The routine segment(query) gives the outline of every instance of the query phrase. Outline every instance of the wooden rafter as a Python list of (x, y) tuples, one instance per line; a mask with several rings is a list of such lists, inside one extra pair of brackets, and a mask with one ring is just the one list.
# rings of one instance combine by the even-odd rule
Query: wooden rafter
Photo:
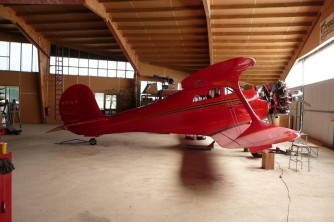
[(281, 35), (303, 35), (307, 33), (307, 31), (270, 31), (268, 32), (213, 32), (211, 33), (215, 36), (264, 36)]
[(250, 43), (285, 43), (290, 42), (295, 43), (297, 42), (298, 44), (301, 40), (302, 42), (302, 38), (293, 38), (277, 39), (273, 39), (267, 38), (269, 39), (249, 39), (245, 40), (237, 39), (215, 39), (214, 38), (213, 43), (243, 43), (241, 44)]
[[(53, 24), (64, 24), (69, 23), (69, 20), (67, 19), (62, 19), (50, 20), (45, 19), (41, 20), (29, 20), (25, 23), (32, 25), (36, 25)], [(79, 23), (94, 23), (104, 21), (100, 18), (89, 18), (85, 19), (77, 19), (74, 21), (78, 24)]]
[(180, 29), (184, 30), (189, 29), (205, 29), (206, 32), (206, 24), (192, 25), (176, 25), (178, 26), (172, 25), (168, 25), (158, 24), (160, 25), (149, 26), (145, 26), (125, 25), (121, 25), (117, 27), (121, 30), (158, 30), (175, 29)]
[(308, 1), (306, 2), (297, 2), (277, 3), (267, 3), (247, 4), (242, 4), (222, 5), (211, 5), (211, 9), (213, 10), (232, 9), (239, 9), (258, 8), (281, 8), (296, 7), (315, 6), (321, 6), (323, 5), (323, 1)]
[(248, 24), (250, 23), (238, 24), (215, 24), (217, 23), (211, 24), (211, 28), (260, 28), (279, 27), (308, 27), (313, 24), (311, 23), (313, 22), (298, 22), (294, 23), (254, 23)]
[(260, 45), (254, 46), (243, 46), (239, 45), (241, 46), (215, 46), (214, 50), (222, 50), (220, 49), (227, 50), (232, 50), (237, 49), (241, 50), (258, 49), (271, 50), (275, 49), (286, 50), (290, 50), (295, 49), (299, 46), (296, 45), (292, 46), (258, 46)]
[(108, 29), (104, 26), (99, 27), (97, 24), (95, 27), (85, 27), (83, 28), (82, 26), (76, 27), (74, 26), (70, 27), (52, 28), (37, 28), (36, 31), (47, 33), (50, 32), (85, 32), (105, 31), (108, 31)]
[(152, 22), (172, 21), (177, 21), (175, 20), (182, 21), (188, 21), (197, 20), (201, 20), (205, 19), (205, 16), (181, 16), (179, 17), (153, 17), (133, 18), (128, 18), (130, 17), (124, 18), (112, 18), (112, 21), (115, 22)]
[(107, 12), (110, 13), (114, 13), (118, 14), (127, 13), (146, 12), (157, 12), (176, 11), (194, 11), (203, 10), (203, 7), (200, 5), (198, 5), (193, 6), (175, 7), (161, 7), (143, 8), (111, 8), (107, 9)]
[(82, 10), (74, 10), (56, 11), (42, 11), (24, 12), (16, 12), (17, 16), (23, 16), (21, 17), (30, 16), (43, 16), (58, 15), (75, 14), (91, 14), (91, 11), (84, 9)]
[(211, 19), (237, 19), (256, 18), (275, 18), (294, 17), (316, 17), (318, 14), (318, 12), (304, 12), (298, 13), (298, 12), (296, 13), (268, 13), (250, 14), (240, 14), (222, 15), (213, 15), (212, 14)]

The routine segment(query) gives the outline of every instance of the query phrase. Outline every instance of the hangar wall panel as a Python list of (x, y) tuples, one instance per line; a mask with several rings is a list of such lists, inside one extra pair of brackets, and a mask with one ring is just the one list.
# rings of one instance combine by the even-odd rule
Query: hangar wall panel
[[(309, 103), (310, 103), (311, 107), (305, 106), (303, 131), (318, 141), (322, 142), (325, 146), (329, 147), (333, 147), (334, 139), (334, 86), (334, 79), (324, 81), (304, 86), (304, 100)], [(294, 121), (294, 128), (299, 131), (299, 108), (296, 113), (296, 103), (294, 103), (292, 107), (292, 111), (291, 113), (297, 121), (297, 125)], [(300, 90), (300, 88), (296, 86), (295, 90)]]
[(41, 123), (41, 113), (40, 106), (38, 78), (39, 78), (38, 73), (22, 72), (4, 71), (0, 71), (0, 85), (9, 86), (20, 86), (20, 117), (22, 123)]
[(304, 100), (310, 103), (312, 107), (305, 107), (305, 111), (304, 116), (304, 131), (313, 137), (322, 142), (327, 146), (333, 147), (334, 135), (334, 87), (334, 79), (320, 82), (314, 84), (306, 85), (304, 89)]

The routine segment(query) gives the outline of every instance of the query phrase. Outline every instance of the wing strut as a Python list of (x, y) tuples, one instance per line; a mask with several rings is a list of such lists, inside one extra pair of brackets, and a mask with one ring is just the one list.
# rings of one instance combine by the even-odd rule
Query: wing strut
[[(266, 145), (288, 141), (296, 138), (301, 135), (297, 132), (290, 129), (279, 127), (274, 126), (264, 122), (258, 117), (247, 101), (240, 88), (239, 83), (239, 78), (242, 72), (247, 68), (251, 67), (255, 64), (255, 60), (251, 58), (236, 58), (233, 64), (233, 68), (229, 67), (232, 70), (224, 73), (225, 81), (221, 82), (233, 89), (244, 106), (247, 112), (251, 118), (251, 125), (247, 124), (240, 126), (240, 130), (244, 131), (239, 135), (234, 135), (237, 137), (228, 137), (222, 132), (212, 135), (216, 142), (220, 144), (223, 147), (230, 148), (261, 147), (261, 149), (266, 147)], [(213, 70), (219, 72), (223, 71), (225, 69), (217, 67), (212, 67)], [(233, 135), (232, 128), (223, 132)]]

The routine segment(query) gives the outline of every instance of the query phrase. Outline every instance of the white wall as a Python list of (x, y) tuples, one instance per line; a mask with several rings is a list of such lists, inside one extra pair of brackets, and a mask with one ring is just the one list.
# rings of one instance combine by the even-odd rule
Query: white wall
[[(312, 105), (310, 107), (306, 106), (303, 108), (307, 111), (304, 112), (304, 122), (303, 131), (309, 135), (310, 137), (322, 142), (325, 145), (329, 147), (333, 147), (334, 133), (334, 79), (324, 81), (304, 86), (304, 100)], [(293, 110), (291, 115), (295, 115), (295, 111)]]

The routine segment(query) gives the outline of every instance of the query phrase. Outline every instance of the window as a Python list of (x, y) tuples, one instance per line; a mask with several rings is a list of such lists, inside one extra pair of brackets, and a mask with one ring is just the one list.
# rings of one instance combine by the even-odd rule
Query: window
[(20, 71), (21, 64), (21, 60), (20, 59), (16, 60), (16, 58), (20, 58), (21, 52), (21, 43), (11, 43), (10, 54), (11, 54), (10, 65), (12, 71)]
[[(6, 101), (11, 102), (14, 100), (16, 101), (16, 104), (19, 104), (19, 87), (17, 86), (0, 86), (0, 102), (1, 106), (0, 107), (3, 108)], [(3, 110), (1, 109), (0, 109), (1, 111)]]
[(115, 95), (106, 95), (106, 108), (109, 109), (115, 109), (117, 108), (116, 103), (117, 105), (117, 96)]
[(0, 70), (9, 70), (9, 43), (7, 42), (0, 42)]
[(100, 109), (100, 110), (104, 110), (104, 93), (95, 93), (95, 98), (97, 102), (98, 106)]
[[(78, 58), (68, 57), (60, 57), (50, 56), (50, 73), (53, 74), (58, 70), (64, 74), (86, 76), (112, 77), (117, 78), (125, 78), (134, 79), (134, 70), (130, 63), (126, 62), (115, 61), (111, 61), (103, 59)], [(80, 53), (76, 55), (80, 57)], [(56, 66), (60, 66), (57, 69)], [(89, 57), (88, 53), (86, 56)]]
[(104, 112), (105, 115), (110, 115), (116, 113), (117, 105), (117, 95), (106, 94), (102, 93), (95, 93), (95, 98), (97, 102), (98, 106), (102, 112)]
[[(285, 80), (287, 84), (288, 88), (300, 86), (303, 84), (306, 85), (334, 78), (334, 70), (332, 67), (332, 63), (334, 52), (334, 40), (324, 47), (315, 52), (301, 60), (300, 60), (293, 66)], [(302, 63), (304, 59), (304, 64)]]
[(225, 87), (224, 90), (224, 94), (227, 95), (234, 93), (233, 89), (228, 87)]
[(31, 44), (27, 44), (23, 43), (22, 46), (22, 51), (21, 55), (22, 57), (21, 62), (22, 60), (21, 66), (21, 70), (23, 71), (27, 71), (31, 70), (32, 62), (32, 46)]
[(209, 89), (206, 95), (195, 95), (193, 99), (193, 102), (203, 101), (204, 100), (220, 97), (220, 88), (211, 88), (213, 89)]
[(33, 72), (37, 72), (39, 71), (38, 64), (38, 52), (37, 48), (33, 45), (32, 44), (24, 43), (8, 42), (0, 41), (0, 70), (18, 71)]

